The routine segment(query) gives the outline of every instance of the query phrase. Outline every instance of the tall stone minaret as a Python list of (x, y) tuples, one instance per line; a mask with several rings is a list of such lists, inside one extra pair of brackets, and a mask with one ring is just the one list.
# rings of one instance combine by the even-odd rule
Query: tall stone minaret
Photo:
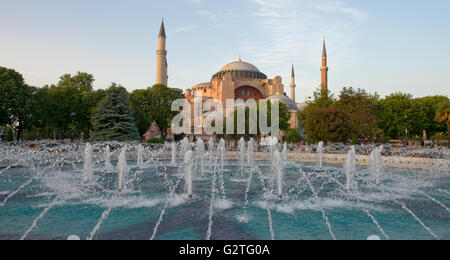
[(329, 69), (327, 65), (327, 59), (326, 44), (325, 39), (324, 37), (323, 44), (322, 62), (321, 73), (321, 92), (323, 96), (326, 96), (328, 93), (328, 71)]
[(295, 78), (294, 65), (292, 65), (291, 80), (291, 99), (295, 102), (296, 102), (295, 95), (295, 90), (296, 86), (295, 82)]
[(158, 37), (158, 48), (156, 52), (157, 56), (156, 78), (156, 84), (159, 84), (167, 86), (168, 82), (168, 68), (167, 59), (166, 40), (166, 36), (164, 24), (164, 20), (163, 19)]

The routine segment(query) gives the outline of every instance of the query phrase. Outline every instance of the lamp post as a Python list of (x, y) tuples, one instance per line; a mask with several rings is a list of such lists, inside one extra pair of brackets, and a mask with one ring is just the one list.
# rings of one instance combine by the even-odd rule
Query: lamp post
[(72, 143), (74, 140), (74, 129), (75, 131), (74, 127), (74, 124), (76, 113), (74, 112), (71, 113), (72, 123)]

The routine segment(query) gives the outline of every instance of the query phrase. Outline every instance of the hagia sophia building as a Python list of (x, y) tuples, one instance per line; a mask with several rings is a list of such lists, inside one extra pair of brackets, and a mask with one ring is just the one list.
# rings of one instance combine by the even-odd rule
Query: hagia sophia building
[[(294, 66), (292, 65), (290, 84), (290, 98), (286, 93), (282, 78), (278, 76), (270, 78), (262, 72), (254, 65), (243, 61), (239, 57), (239, 60), (228, 64), (221, 68), (218, 72), (214, 74), (209, 82), (199, 84), (186, 90), (185, 97), (193, 106), (194, 99), (200, 96), (204, 101), (210, 99), (217, 100), (225, 105), (227, 100), (231, 99), (236, 100), (241, 99), (245, 101), (249, 99), (253, 99), (257, 101), (263, 99), (274, 100), (278, 100), (286, 105), (291, 117), (289, 121), (290, 128), (302, 128), (298, 119), (298, 112), (305, 108), (307, 103), (296, 103), (295, 90), (296, 88)], [(168, 72), (165, 27), (163, 20), (158, 37), (158, 41), (156, 79), (156, 84), (160, 84), (168, 86)], [(328, 77), (327, 54), (324, 39), (323, 48), (321, 74), (321, 87), (322, 93), (328, 92)], [(283, 131), (280, 137), (284, 136)]]

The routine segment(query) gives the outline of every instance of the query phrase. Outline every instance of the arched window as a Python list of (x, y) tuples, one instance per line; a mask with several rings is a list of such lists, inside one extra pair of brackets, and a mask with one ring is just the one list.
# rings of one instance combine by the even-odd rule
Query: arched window
[(257, 89), (253, 87), (249, 86), (243, 86), (236, 89), (235, 94), (235, 99), (241, 99), (245, 100), (252, 99), (259, 100), (264, 98), (261, 92)]

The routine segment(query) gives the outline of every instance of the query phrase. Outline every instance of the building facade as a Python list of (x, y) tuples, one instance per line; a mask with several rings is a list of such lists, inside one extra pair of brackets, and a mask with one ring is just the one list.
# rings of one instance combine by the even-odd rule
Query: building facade
[[(224, 66), (216, 73), (211, 78), (209, 82), (198, 84), (186, 90), (185, 96), (193, 108), (195, 99), (200, 98), (204, 101), (213, 100), (220, 102), (223, 107), (223, 111), (214, 111), (220, 113), (226, 117), (226, 104), (227, 100), (241, 100), (245, 101), (252, 99), (257, 101), (262, 99), (273, 100), (278, 100), (286, 105), (290, 114), (290, 118), (289, 122), (290, 128), (302, 128), (298, 118), (298, 112), (302, 110), (306, 107), (307, 103), (296, 103), (295, 90), (296, 92), (295, 73), (294, 66), (292, 65), (290, 88), (290, 97), (287, 96), (282, 78), (278, 75), (271, 79), (264, 73), (259, 70), (256, 66), (250, 63), (242, 61), (240, 57), (238, 61), (232, 62)], [(168, 72), (166, 42), (166, 34), (163, 20), (158, 37), (157, 63), (156, 84), (168, 85)], [(328, 71), (325, 38), (323, 44), (321, 75), (321, 89), (322, 95), (328, 94)], [(194, 127), (194, 118), (192, 118), (193, 125)]]
[[(205, 102), (211, 99), (220, 102), (222, 105), (223, 114), (224, 118), (231, 116), (226, 114), (226, 108), (227, 100), (243, 100), (244, 102), (250, 99), (257, 101), (263, 99), (272, 100), (277, 100), (287, 105), (290, 116), (289, 124), (291, 128), (301, 128), (298, 118), (298, 112), (301, 105), (297, 105), (294, 100), (287, 96), (285, 92), (285, 88), (281, 77), (277, 76), (273, 78), (269, 78), (254, 65), (243, 61), (239, 57), (239, 60), (228, 64), (221, 68), (218, 72), (214, 74), (209, 82), (199, 84), (191, 88), (186, 90), (185, 97), (193, 106), (196, 99), (200, 98)], [(294, 67), (292, 67), (291, 84), (291, 95), (295, 99), (295, 78)], [(191, 125), (196, 126), (193, 120)]]

